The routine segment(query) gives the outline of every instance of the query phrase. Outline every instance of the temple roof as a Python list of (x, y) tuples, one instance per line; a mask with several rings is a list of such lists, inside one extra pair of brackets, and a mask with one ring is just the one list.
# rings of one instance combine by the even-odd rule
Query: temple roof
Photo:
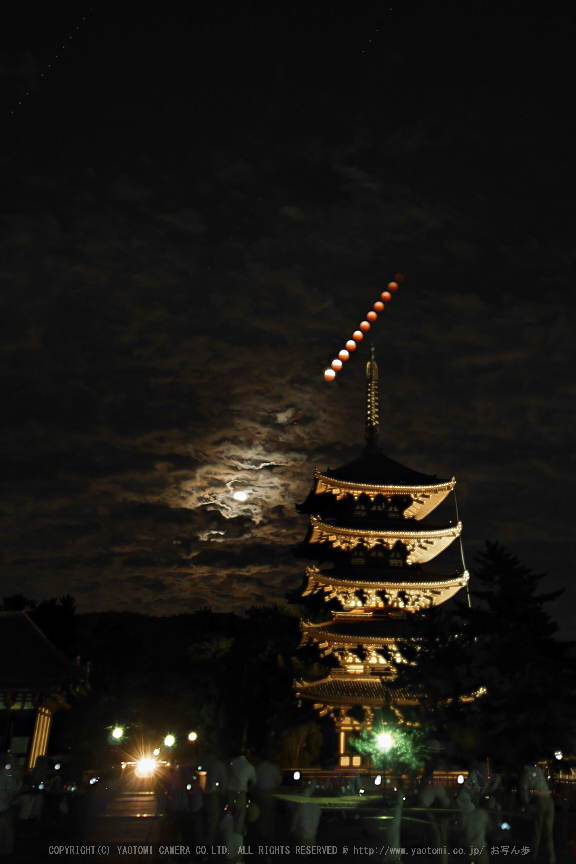
[[(312, 530), (312, 536), (317, 531), (357, 536), (363, 540), (369, 538), (410, 538), (413, 542), (421, 538), (440, 538), (448, 535), (458, 536), (462, 523), (443, 525), (429, 525), (423, 526), (408, 520), (376, 520), (368, 519), (343, 521), (336, 523), (330, 520), (325, 521), (320, 517), (312, 516), (310, 522)], [(310, 538), (310, 542), (316, 542)]]
[[(359, 526), (349, 528), (325, 523), (315, 517), (311, 517), (309, 531), (306, 539), (309, 544), (329, 542), (333, 548), (353, 549), (360, 545), (368, 549), (374, 549), (378, 544), (391, 548), (398, 542), (405, 543), (409, 553), (405, 563), (412, 564), (429, 561), (447, 548), (462, 531), (462, 522), (444, 528), (411, 530), (411, 522), (401, 522), (402, 530), (387, 530), (363, 529)], [(394, 528), (401, 527), (396, 522)]]
[(368, 705), (405, 704), (418, 705), (418, 695), (413, 691), (407, 688), (400, 688), (388, 687), (381, 678), (375, 675), (340, 675), (336, 674), (315, 682), (296, 682), (295, 688), (297, 696), (329, 704), (342, 703)]
[(449, 482), (438, 478), (437, 475), (427, 475), (402, 465), (384, 454), (381, 450), (370, 450), (364, 449), (360, 456), (356, 459), (339, 468), (326, 470), (321, 474), (327, 477), (347, 482), (381, 486), (433, 486)]
[(393, 495), (408, 499), (411, 503), (404, 509), (403, 516), (407, 519), (413, 517), (418, 520), (422, 519), (438, 506), (454, 488), (456, 482), (454, 477), (450, 481), (439, 480), (432, 485), (428, 484), (397, 484), (379, 485), (375, 482), (369, 483), (353, 482), (337, 479), (327, 474), (316, 471), (313, 487), (306, 500), (301, 504), (296, 506), (297, 512), (317, 515), (318, 511), (322, 509), (317, 496), (327, 494), (331, 494), (339, 500), (351, 495), (356, 502), (363, 494), (373, 501), (379, 496), (389, 497)]
[(0, 612), (0, 690), (29, 691), (48, 690), (78, 683), (85, 677), (86, 671), (83, 667), (73, 661), (51, 643), (38, 627), (33, 623), (26, 613), (27, 612)]
[(320, 624), (302, 624), (303, 637), (319, 641), (324, 641), (355, 644), (364, 643), (377, 644), (397, 640), (406, 640), (415, 637), (417, 628), (413, 627), (413, 622), (407, 617), (388, 615), (384, 617), (373, 616), (369, 613), (353, 615), (349, 613), (336, 613), (336, 617), (332, 621)]
[[(352, 675), (336, 672), (319, 681), (313, 682), (296, 681), (294, 685), (297, 697), (315, 700), (326, 705), (360, 705), (364, 706), (407, 705), (416, 705), (426, 699), (427, 695), (424, 689), (418, 690), (410, 688), (388, 687), (382, 678), (376, 675)], [(460, 695), (457, 700), (462, 703), (470, 703), (487, 693), (483, 687), (474, 692)], [(452, 700), (443, 700), (445, 703)]]
[(421, 586), (426, 588), (436, 586), (441, 587), (455, 585), (463, 585), (470, 579), (467, 570), (463, 573), (457, 572), (447, 575), (428, 573), (419, 566), (411, 567), (378, 568), (374, 567), (348, 567), (334, 568), (330, 570), (321, 570), (315, 567), (306, 567), (306, 573), (307, 577), (319, 583), (337, 586), (349, 586), (359, 588), (366, 586), (371, 588), (384, 587)]

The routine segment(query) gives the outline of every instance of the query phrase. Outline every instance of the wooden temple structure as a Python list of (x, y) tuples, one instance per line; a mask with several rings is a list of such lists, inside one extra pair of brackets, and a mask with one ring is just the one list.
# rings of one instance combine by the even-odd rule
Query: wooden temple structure
[(2, 737), (0, 748), (3, 752), (10, 751), (23, 770), (30, 771), (34, 768), (37, 758), (46, 754), (53, 714), (58, 710), (70, 708), (68, 701), (70, 697), (84, 695), (88, 688), (89, 663), (82, 667), (79, 656), (75, 662), (54, 646), (24, 611), (2, 611), (0, 615), (0, 730)]
[[(442, 604), (466, 586), (470, 575), (465, 571), (443, 574), (429, 571), (427, 565), (459, 537), (463, 528), (460, 522), (438, 525), (429, 524), (428, 517), (455, 487), (455, 479), (445, 480), (419, 473), (388, 458), (379, 446), (378, 373), (373, 346), (367, 368), (366, 444), (359, 458), (335, 470), (316, 471), (312, 491), (297, 510), (310, 516), (310, 525), (303, 544), (303, 556), (316, 562), (307, 568), (300, 596), (320, 595), (325, 602), (336, 599), (340, 608), (327, 623), (302, 622), (302, 644), (316, 643), (324, 656), (331, 654), (339, 661), (326, 678), (315, 682), (295, 681), (296, 697), (311, 700), (321, 716), (329, 715), (334, 720), (338, 737), (338, 764), (343, 767), (361, 766), (363, 757), (349, 753), (348, 738), (362, 727), (371, 728), (375, 710), (390, 707), (401, 719), (402, 706), (418, 705), (418, 694), (395, 686), (396, 664), (402, 662), (402, 644), (417, 639), (411, 619), (414, 612)], [(363, 708), (364, 722), (352, 716), (355, 705)]]

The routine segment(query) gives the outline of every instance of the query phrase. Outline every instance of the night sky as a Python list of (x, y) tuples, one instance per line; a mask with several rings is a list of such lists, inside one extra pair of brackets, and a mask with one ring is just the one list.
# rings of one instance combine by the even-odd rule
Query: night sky
[[(81, 611), (129, 610), (162, 616), (209, 606), (223, 612), (278, 601), (301, 583), (303, 564), (290, 553), (308, 524), (293, 508), (309, 492), (315, 468), (337, 467), (355, 457), (363, 443), (365, 364), (373, 340), (380, 371), (381, 436), (386, 454), (421, 472), (456, 478), (467, 565), (485, 538), (499, 539), (528, 566), (549, 573), (545, 588), (566, 587), (565, 595), (548, 608), (567, 636), (576, 637), (574, 403), (576, 358), (574, 92), (571, 4), (508, 2), (231, 2), (71, 2), (13, 4), (0, 38), (1, 379), (1, 597), (21, 592), (36, 599), (73, 593)], [(331, 386), (322, 373), (398, 270), (407, 278), (363, 344)], [(436, 565), (439, 570), (459, 566), (455, 551)], [(438, 516), (454, 520), (453, 501)], [(249, 494), (244, 504), (231, 496), (241, 489)]]

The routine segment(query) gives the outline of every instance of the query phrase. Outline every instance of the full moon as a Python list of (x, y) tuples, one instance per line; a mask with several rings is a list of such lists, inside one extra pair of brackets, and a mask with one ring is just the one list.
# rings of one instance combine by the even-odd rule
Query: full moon
[(233, 495), (234, 500), (240, 501), (242, 502), (247, 500), (248, 496), (246, 492), (242, 491), (236, 491)]

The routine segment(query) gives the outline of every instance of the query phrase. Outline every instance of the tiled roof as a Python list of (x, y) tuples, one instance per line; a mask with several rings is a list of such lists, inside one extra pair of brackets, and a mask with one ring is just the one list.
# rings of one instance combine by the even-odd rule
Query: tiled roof
[(360, 457), (339, 468), (322, 472), (325, 476), (344, 481), (375, 485), (400, 485), (419, 486), (434, 485), (448, 481), (439, 479), (436, 475), (427, 475), (402, 465), (386, 456), (380, 451), (363, 451)]
[(369, 642), (375, 643), (392, 639), (402, 639), (413, 638), (417, 633), (412, 621), (407, 618), (372, 618), (368, 616), (355, 618), (343, 617), (321, 625), (303, 625), (303, 631), (306, 636), (321, 641), (340, 641), (351, 642), (355, 644)]
[(314, 571), (310, 566), (306, 569), (306, 576), (320, 583), (336, 586), (344, 586), (348, 585), (360, 587), (364, 586), (375, 588), (382, 586), (404, 584), (426, 587), (431, 586), (448, 586), (466, 578), (466, 573), (457, 572), (450, 575), (441, 575), (427, 572), (417, 565), (413, 567), (382, 568), (370, 567), (342, 567), (331, 570)]
[(308, 683), (299, 681), (296, 685), (296, 692), (297, 696), (326, 703), (345, 702), (364, 705), (408, 704), (418, 704), (419, 698), (415, 691), (404, 688), (387, 687), (383, 681), (377, 676), (331, 676), (320, 681)]
[(85, 676), (85, 669), (78, 665), (53, 645), (32, 621), (25, 612), (0, 612), (0, 690), (41, 690), (66, 686), (72, 683), (76, 683)]

